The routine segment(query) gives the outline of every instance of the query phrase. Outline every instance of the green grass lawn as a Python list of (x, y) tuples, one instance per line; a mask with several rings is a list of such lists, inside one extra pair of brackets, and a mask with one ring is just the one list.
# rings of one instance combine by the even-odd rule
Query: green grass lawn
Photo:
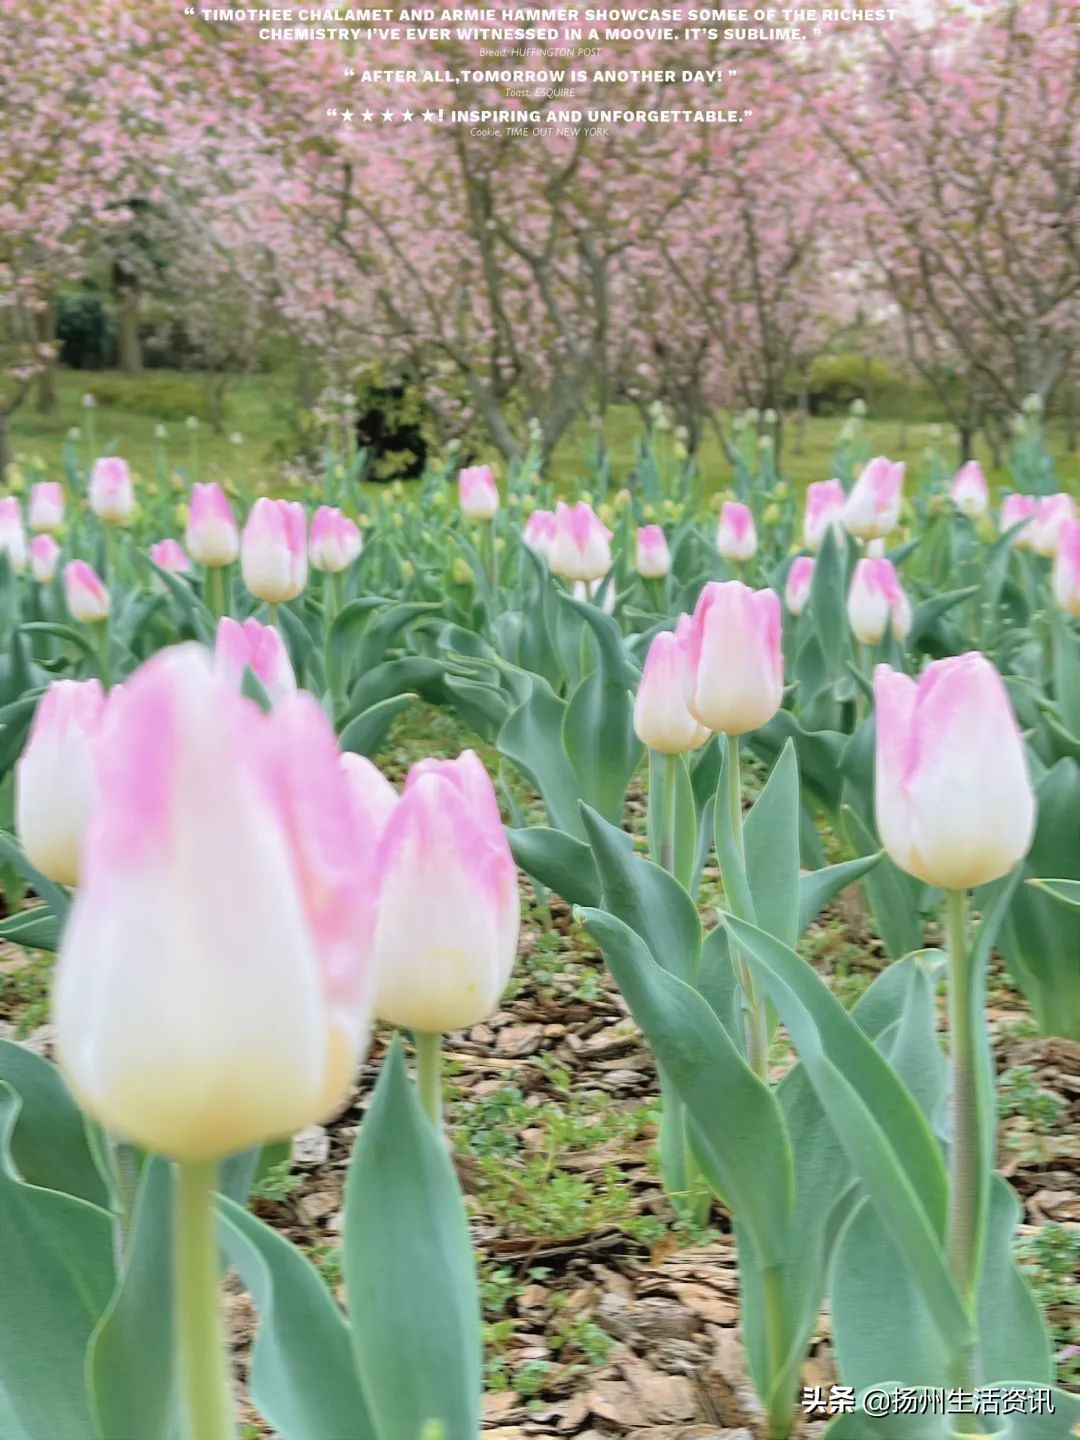
[[(92, 419), (98, 449), (122, 454), (143, 475), (153, 471), (157, 446), (162, 443), (170, 466), (190, 469), (192, 435), (185, 422), (189, 415), (206, 416), (204, 397), (198, 378), (174, 372), (154, 371), (131, 377), (111, 372), (61, 372), (58, 378), (58, 407), (44, 415), (30, 401), (14, 414), (12, 428), (16, 463), (39, 459), (50, 472), (59, 468), (61, 450), (69, 429), (80, 427), (84, 456), (88, 415), (81, 400), (88, 390), (98, 396)], [(202, 417), (196, 434), (201, 478), (234, 479), (244, 488), (274, 487), (280, 480), (282, 465), (296, 452), (298, 404), (294, 377), (285, 370), (235, 381), (228, 392), (224, 423), (219, 433)], [(781, 470), (799, 486), (831, 476), (830, 462), (843, 421), (840, 417), (809, 420), (803, 453), (797, 452), (792, 426), (788, 426)], [(905, 430), (897, 420), (865, 421), (870, 449), (917, 466), (932, 437), (929, 422), (913, 423)], [(616, 485), (631, 468), (641, 420), (631, 407), (610, 409), (606, 431)], [(566, 436), (554, 454), (551, 470), (556, 483), (567, 484), (587, 473), (592, 437), (584, 420)], [(729, 485), (732, 470), (710, 430), (698, 456), (703, 491), (708, 493)], [(1051, 428), (1050, 441), (1061, 483), (1067, 488), (1080, 491), (1080, 454), (1065, 455), (1063, 433)], [(1008, 473), (992, 469), (988, 447), (980, 445), (977, 453), (993, 485), (1006, 485)], [(166, 427), (165, 441), (154, 439), (157, 425)], [(948, 430), (937, 443), (947, 452)]]

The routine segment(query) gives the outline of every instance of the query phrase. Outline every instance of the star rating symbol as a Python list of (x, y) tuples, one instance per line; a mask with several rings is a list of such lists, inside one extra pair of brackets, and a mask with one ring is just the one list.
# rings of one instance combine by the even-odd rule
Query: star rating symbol
[(411, 122), (413, 118), (413, 112), (407, 108), (406, 110), (402, 112), (402, 120), (405, 122)]
[(425, 110), (422, 117), (424, 122), (428, 123), (432, 122), (435, 118), (434, 112), (430, 110)]
[(369, 109), (365, 109), (362, 113), (361, 119), (365, 123), (369, 123), (374, 119), (373, 112)]
[(388, 109), (382, 112), (382, 117), (383, 123), (388, 123), (392, 121), (395, 113)]
[(353, 116), (351, 109), (346, 109), (341, 112), (341, 118), (343, 122), (347, 124), (352, 122)]

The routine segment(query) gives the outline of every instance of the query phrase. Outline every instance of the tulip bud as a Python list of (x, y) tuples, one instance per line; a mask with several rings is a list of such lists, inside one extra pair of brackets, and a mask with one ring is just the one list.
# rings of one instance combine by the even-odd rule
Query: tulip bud
[(110, 596), (103, 583), (91, 566), (83, 560), (72, 560), (65, 566), (64, 573), (65, 598), (69, 613), (74, 620), (88, 624), (100, 623), (108, 618), (110, 611)]
[(345, 571), (360, 555), (362, 548), (362, 539), (358, 527), (337, 508), (322, 505), (316, 511), (312, 520), (309, 543), (309, 554), (312, 568), (318, 571), (337, 574)]
[(378, 914), (375, 937), (378, 1015), (387, 1022), (422, 1032), (441, 1032), (475, 1025), (496, 1010), (516, 955), (520, 910), (515, 869), (491, 781), (475, 753), (467, 751), (453, 761), (424, 760), (413, 767), (379, 842)]
[(63, 523), (64, 509), (63, 486), (58, 482), (49, 482), (41, 481), (32, 486), (29, 510), (29, 528), (36, 532), (53, 532), (59, 529)]
[(84, 841), (81, 883), (62, 941), (55, 986), (56, 1049), (72, 1090), (91, 1117), (127, 1141), (180, 1161), (211, 1160), (282, 1137), (328, 1116), (343, 1099), (368, 1032), (374, 848), (345, 786), (331, 726), (312, 696), (292, 695), (267, 716), (216, 678), (201, 647), (183, 646), (155, 655), (125, 686), (122, 703), (111, 705), (95, 750), (98, 798)]
[(702, 591), (691, 620), (686, 642), (690, 675), (689, 708), (692, 715), (705, 727), (729, 735), (739, 735), (764, 725), (780, 707), (783, 696), (783, 661), (781, 649), (781, 619), (779, 598), (773, 590), (753, 590), (739, 582), (709, 582)]
[(1067, 521), (1060, 529), (1053, 571), (1053, 589), (1055, 601), (1062, 610), (1072, 615), (1080, 615), (1080, 521)]
[(0, 555), (5, 556), (12, 571), (20, 572), (26, 568), (28, 551), (19, 502), (15, 496), (10, 495), (0, 499)]
[(233, 511), (223, 490), (217, 483), (193, 484), (186, 525), (185, 540), (188, 552), (197, 563), (209, 568), (223, 567), (234, 562), (239, 552), (239, 537)]
[(31, 573), (35, 581), (40, 584), (51, 584), (55, 577), (60, 551), (60, 547), (51, 534), (38, 534), (29, 543), (29, 556)]
[(490, 466), (476, 466), (462, 469), (459, 475), (459, 498), (461, 510), (467, 519), (474, 521), (491, 521), (499, 509), (499, 495)]
[(134, 513), (135, 503), (132, 479), (127, 462), (118, 456), (100, 458), (94, 463), (91, 474), (88, 496), (90, 509), (98, 518), (107, 523), (121, 525), (129, 525)]
[(160, 569), (173, 574), (187, 573), (191, 568), (190, 561), (182, 546), (174, 538), (167, 538), (153, 544), (149, 548), (150, 559)]
[(245, 671), (249, 668), (260, 682), (273, 703), (296, 691), (297, 686), (291, 661), (280, 634), (274, 626), (264, 625), (252, 617), (241, 623), (225, 616), (219, 622), (215, 638), (214, 667), (216, 675), (237, 691), (242, 688)]
[(737, 501), (728, 501), (723, 505), (717, 530), (716, 547), (722, 558), (732, 563), (743, 563), (752, 558), (757, 551), (757, 537), (752, 513), (748, 506)]
[(522, 538), (525, 545), (535, 552), (542, 555), (550, 561), (556, 537), (556, 520), (554, 512), (543, 509), (535, 509), (529, 516), (523, 529)]
[(593, 581), (601, 579), (607, 572), (612, 562), (610, 545), (611, 533), (586, 501), (581, 501), (571, 508), (560, 500), (555, 507), (555, 535), (549, 560), (553, 572), (568, 579), (578, 581)]
[(899, 522), (905, 466), (903, 462), (893, 462), (884, 457), (875, 457), (862, 471), (845, 504), (842, 521), (850, 534), (863, 539), (887, 536)]
[(53, 682), (37, 705), (27, 744), (15, 768), (16, 828), (23, 848), (30, 862), (55, 883), (73, 886), (79, 882), (80, 851), (95, 795), (91, 751), (102, 724), (107, 701), (98, 679), (83, 681), (61, 680)]
[(1001, 508), (999, 530), (1003, 534), (1017, 525), (1022, 524), (1022, 528), (1015, 534), (1010, 542), (1011, 546), (1017, 548), (1031, 548), (1031, 523), (1036, 511), (1036, 497), (1014, 493), (1005, 497)]
[(785, 603), (789, 612), (796, 617), (802, 614), (809, 599), (815, 564), (814, 558), (809, 556), (797, 556), (789, 568), (785, 590)]
[(667, 541), (662, 528), (655, 524), (641, 527), (637, 532), (636, 567), (639, 575), (646, 579), (660, 579), (665, 577), (670, 569), (671, 559)]
[[(809, 483), (806, 493), (803, 526), (803, 539), (805, 547), (815, 552), (820, 549), (828, 530), (832, 528), (838, 540), (843, 532), (843, 513), (846, 502), (846, 495), (841, 481), (836, 478), (826, 481)], [(786, 491), (786, 485), (777, 488), (777, 495), (782, 490)]]
[(967, 461), (956, 473), (950, 483), (949, 491), (952, 501), (960, 511), (973, 518), (980, 518), (989, 511), (989, 495), (987, 483), (981, 466), (975, 461)]
[(1030, 849), (1036, 812), (1023, 743), (1005, 688), (995, 668), (983, 655), (973, 652), (930, 663), (917, 682), (885, 665), (877, 667), (874, 678), (876, 737), (875, 805), (880, 838), (891, 859), (902, 869), (931, 884), (955, 891), (981, 885), (1005, 875)]
[(848, 595), (847, 608), (849, 622), (858, 641), (863, 644), (876, 645), (882, 640), (888, 627), (897, 640), (902, 641), (910, 631), (912, 619), (911, 607), (891, 561), (883, 557), (863, 558), (856, 565)]
[(633, 712), (634, 730), (641, 742), (658, 753), (669, 755), (686, 753), (704, 743), (710, 732), (696, 720), (687, 707), (687, 696), (691, 680), (687, 644), (690, 616), (682, 615), (674, 632), (664, 631), (654, 636), (647, 654)]
[(1075, 508), (1073, 500), (1068, 494), (1060, 492), (1050, 496), (1039, 498), (1035, 501), (1035, 510), (1031, 524), (1027, 527), (1031, 547), (1038, 555), (1049, 558), (1055, 555), (1061, 528), (1075, 518)]
[(254, 595), (271, 605), (292, 600), (302, 592), (307, 578), (306, 517), (301, 503), (262, 497), (255, 502), (243, 530), (241, 545), (241, 569), (246, 586)]
[(347, 785), (362, 816), (366, 827), (376, 842), (380, 840), (400, 797), (393, 786), (368, 757), (345, 751), (341, 757), (341, 767), (345, 775)]

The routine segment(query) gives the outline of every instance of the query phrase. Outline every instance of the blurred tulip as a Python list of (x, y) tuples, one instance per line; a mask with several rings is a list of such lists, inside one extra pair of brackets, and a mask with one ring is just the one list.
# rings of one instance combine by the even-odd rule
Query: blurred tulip
[(1059, 532), (1057, 549), (1053, 570), (1053, 590), (1055, 601), (1062, 610), (1072, 615), (1080, 615), (1080, 521), (1071, 520), (1063, 524)]
[(35, 581), (41, 584), (51, 584), (55, 577), (60, 553), (60, 546), (51, 534), (44, 533), (34, 536), (29, 545), (29, 560), (31, 573)]
[(64, 514), (64, 497), (62, 485), (58, 482), (48, 482), (42, 481), (33, 485), (29, 505), (29, 528), (35, 532), (54, 532), (62, 526)]
[(980, 518), (989, 512), (989, 492), (986, 479), (981, 466), (975, 461), (967, 461), (956, 473), (950, 483), (949, 492), (952, 501), (959, 510), (972, 518)]
[(543, 509), (536, 509), (529, 516), (524, 526), (522, 536), (524, 544), (550, 561), (552, 555), (556, 537), (556, 520), (554, 512)]
[(639, 575), (646, 579), (663, 579), (670, 571), (671, 559), (668, 544), (661, 526), (654, 524), (640, 527), (637, 533), (636, 556), (636, 567)]
[(344, 1097), (369, 1031), (374, 846), (341, 779), (340, 758), (329, 722), (312, 696), (293, 695), (267, 716), (214, 676), (205, 650), (185, 645), (154, 656), (125, 686), (122, 703), (111, 705), (95, 750), (98, 796), (83, 846), (81, 885), (63, 936), (54, 992), (59, 1061), (82, 1108), (112, 1133), (179, 1161), (208, 1161), (288, 1135), (331, 1114)]
[(158, 568), (169, 573), (178, 574), (189, 572), (191, 568), (190, 559), (178, 541), (172, 538), (167, 538), (153, 544), (149, 548), (150, 559)]
[(0, 555), (5, 556), (12, 571), (21, 572), (26, 568), (28, 552), (26, 538), (19, 501), (14, 495), (0, 498)]
[(364, 756), (346, 751), (341, 757), (341, 766), (346, 778), (346, 782), (366, 826), (375, 841), (379, 841), (400, 798), (394, 787), (371, 760)]
[(461, 469), (459, 476), (459, 498), (461, 510), (467, 519), (474, 521), (490, 521), (499, 509), (499, 495), (491, 468), (484, 465)]
[(954, 891), (979, 886), (1005, 875), (1028, 851), (1034, 833), (1035, 805), (1023, 744), (1005, 688), (995, 668), (982, 654), (972, 652), (930, 663), (917, 682), (883, 664), (875, 670), (876, 757), (875, 800), (878, 829), (886, 851), (898, 866), (928, 883)]
[(1015, 493), (1005, 497), (1001, 508), (999, 530), (1004, 533), (1023, 522), (1023, 528), (1017, 531), (1010, 543), (1014, 548), (1031, 548), (1031, 523), (1036, 511), (1036, 497)]
[(757, 549), (757, 537), (752, 512), (748, 506), (736, 501), (726, 501), (721, 511), (716, 538), (716, 548), (723, 559), (735, 563), (743, 563), (753, 558)]
[(98, 518), (109, 524), (127, 525), (133, 517), (135, 506), (134, 488), (128, 464), (122, 457), (112, 456), (98, 459), (92, 467), (88, 493), (89, 508)]
[(903, 462), (894, 462), (884, 457), (876, 457), (870, 461), (861, 473), (845, 503), (842, 522), (849, 533), (859, 538), (868, 539), (887, 536), (899, 522), (905, 466)]
[(1049, 558), (1056, 554), (1059, 535), (1063, 526), (1075, 519), (1075, 504), (1068, 494), (1060, 492), (1053, 495), (1036, 499), (1034, 515), (1031, 524), (1027, 527), (1031, 548), (1041, 556)]
[(691, 714), (706, 728), (734, 737), (764, 725), (780, 707), (783, 695), (783, 669), (780, 603), (775, 591), (768, 589), (754, 591), (740, 582), (709, 582), (702, 591), (693, 614), (686, 640), (690, 681), (688, 703)]
[(611, 533), (586, 501), (581, 501), (571, 508), (560, 500), (555, 507), (555, 535), (549, 559), (550, 566), (554, 573), (575, 581), (593, 581), (601, 579), (611, 567), (612, 559), (610, 545)]
[[(590, 582), (578, 581), (574, 583), (572, 592), (575, 599), (584, 602), (595, 602), (597, 595), (600, 594), (602, 582)], [(604, 590), (600, 608), (607, 614), (612, 614), (615, 608), (616, 596), (614, 583), (607, 585)]]
[(316, 511), (312, 519), (309, 542), (309, 556), (313, 570), (334, 574), (344, 572), (359, 556), (362, 550), (362, 540), (358, 526), (335, 507), (321, 506)]
[(655, 635), (649, 646), (633, 711), (634, 730), (639, 739), (650, 749), (665, 755), (683, 754), (701, 745), (711, 733), (696, 720), (687, 707), (687, 696), (691, 680), (688, 649), (689, 616), (683, 615), (679, 619), (675, 632), (663, 631)]
[(815, 564), (814, 558), (807, 556), (797, 556), (789, 568), (785, 590), (785, 603), (788, 611), (796, 617), (802, 614), (809, 599)]
[(378, 912), (375, 943), (377, 982), (376, 1013), (386, 1022), (431, 1034), (467, 1027), (488, 1017), (497, 1008), (516, 956), (520, 910), (515, 869), (490, 778), (475, 753), (467, 751), (453, 761), (424, 760), (412, 768), (379, 844)]
[(55, 883), (73, 886), (79, 882), (82, 841), (95, 796), (91, 751), (103, 722), (107, 701), (98, 679), (83, 681), (61, 680), (53, 682), (37, 705), (28, 740), (15, 769), (15, 826), (28, 860)]
[(236, 690), (241, 689), (245, 670), (250, 668), (273, 703), (296, 691), (297, 686), (290, 658), (280, 634), (274, 626), (264, 625), (252, 617), (241, 623), (225, 616), (219, 622), (215, 638), (214, 655), (215, 674)]
[(852, 630), (860, 644), (878, 645), (889, 628), (897, 640), (902, 641), (910, 631), (912, 619), (911, 607), (891, 561), (883, 557), (863, 558), (856, 564), (847, 600), (847, 611)]
[(71, 617), (77, 621), (88, 624), (100, 623), (108, 618), (110, 611), (110, 599), (108, 591), (94, 570), (87, 562), (78, 559), (68, 562), (64, 570), (64, 583), (66, 604)]
[(241, 567), (244, 580), (252, 594), (270, 604), (279, 604), (296, 598), (304, 589), (307, 577), (306, 518), (301, 503), (262, 497), (255, 502), (243, 530), (241, 542)]
[(236, 560), (240, 546), (239, 534), (231, 506), (221, 486), (214, 482), (196, 483), (192, 486), (186, 526), (185, 541), (188, 552), (196, 562), (208, 568), (227, 566)]

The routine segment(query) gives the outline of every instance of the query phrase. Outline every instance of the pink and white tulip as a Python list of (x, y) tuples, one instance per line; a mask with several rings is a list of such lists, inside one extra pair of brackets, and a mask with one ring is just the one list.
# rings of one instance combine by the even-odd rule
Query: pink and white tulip
[(241, 623), (225, 616), (219, 622), (215, 638), (214, 667), (216, 675), (236, 690), (241, 690), (245, 672), (249, 667), (262, 685), (271, 701), (275, 703), (298, 688), (289, 655), (279, 632), (274, 626), (264, 625), (252, 617)]
[(178, 541), (173, 538), (166, 538), (149, 546), (149, 555), (152, 562), (160, 569), (172, 574), (180, 574), (189, 572), (191, 568), (190, 559)]
[(916, 681), (883, 665), (876, 668), (874, 680), (876, 731), (875, 805), (879, 835), (890, 858), (905, 871), (931, 884), (955, 891), (979, 886), (1005, 875), (1030, 849), (1036, 810), (1022, 739), (1005, 688), (994, 666), (982, 655), (974, 652), (933, 662)]
[(399, 801), (398, 792), (372, 761), (364, 756), (346, 751), (341, 757), (341, 765), (347, 785), (360, 813), (363, 823), (376, 842), (380, 840)]
[(1052, 582), (1055, 601), (1062, 610), (1071, 615), (1080, 615), (1080, 521), (1068, 521), (1060, 529), (1054, 564)]
[(208, 568), (217, 568), (232, 564), (239, 554), (240, 540), (235, 518), (230, 503), (221, 486), (214, 482), (193, 484), (188, 510), (185, 541), (188, 552), (196, 562)]
[(757, 549), (757, 537), (752, 512), (747, 505), (734, 501), (726, 501), (722, 508), (716, 536), (716, 547), (722, 558), (729, 562), (741, 564), (753, 558)]
[(15, 827), (28, 860), (55, 883), (71, 886), (78, 885), (83, 838), (96, 795), (91, 753), (103, 722), (107, 701), (98, 679), (85, 681), (61, 680), (52, 683), (37, 705), (26, 746), (15, 768)]
[(109, 593), (100, 578), (87, 562), (78, 559), (68, 562), (63, 573), (66, 604), (71, 617), (80, 623), (91, 624), (101, 623), (108, 618), (111, 609)]
[(528, 517), (523, 528), (522, 538), (525, 545), (535, 552), (542, 555), (550, 561), (554, 548), (557, 531), (556, 518), (554, 512), (543, 509), (536, 509)]
[(861, 644), (878, 645), (889, 629), (896, 640), (902, 641), (910, 631), (912, 620), (911, 606), (892, 562), (885, 557), (863, 558), (856, 564), (847, 599), (847, 614), (853, 633)]
[(785, 588), (785, 604), (790, 614), (797, 617), (802, 614), (809, 600), (815, 564), (815, 558), (811, 556), (797, 556), (793, 561), (788, 572)]
[(463, 468), (459, 475), (459, 501), (462, 512), (468, 520), (483, 522), (492, 520), (499, 509), (499, 495), (491, 468), (485, 465)]
[(83, 845), (81, 884), (63, 936), (56, 977), (54, 1013), (60, 1064), (83, 1109), (112, 1133), (177, 1161), (208, 1161), (282, 1137), (329, 1116), (343, 1100), (369, 1033), (374, 851), (342, 779), (339, 754), (329, 722), (312, 696), (294, 695), (268, 715), (215, 677), (205, 650), (185, 645), (156, 655), (126, 684), (121, 705), (111, 705), (95, 750), (98, 796)]
[(1022, 525), (1010, 542), (1011, 546), (1018, 548), (1030, 548), (1032, 524), (1036, 511), (1037, 503), (1035, 497), (1023, 494), (1015, 493), (1005, 497), (1000, 512), (999, 530), (1003, 534), (1018, 525)]
[(960, 511), (972, 518), (980, 518), (989, 512), (989, 488), (982, 468), (977, 461), (967, 461), (956, 473), (950, 483), (949, 492), (951, 500)]
[(843, 517), (847, 499), (842, 483), (838, 478), (812, 483), (807, 487), (803, 526), (803, 537), (806, 547), (816, 552), (820, 549), (830, 528), (838, 537), (843, 529)]
[(0, 555), (5, 556), (11, 570), (18, 573), (26, 568), (28, 553), (27, 541), (18, 499), (14, 496), (0, 497)]
[(1060, 492), (1053, 495), (1036, 499), (1034, 516), (1031, 523), (1027, 528), (1031, 548), (1039, 555), (1048, 558), (1056, 554), (1061, 529), (1076, 518), (1075, 505), (1070, 495)]
[(686, 638), (690, 684), (687, 704), (693, 717), (706, 728), (729, 735), (740, 735), (764, 725), (779, 710), (783, 696), (783, 661), (781, 647), (781, 617), (779, 596), (771, 589), (753, 590), (739, 582), (707, 583), (699, 597)]
[(548, 562), (553, 572), (570, 580), (587, 582), (601, 579), (611, 567), (612, 560), (610, 544), (611, 533), (587, 502), (581, 501), (571, 507), (560, 501), (556, 504), (555, 521), (555, 536)]
[(335, 574), (346, 571), (362, 552), (362, 539), (359, 527), (336, 507), (322, 506), (316, 510), (312, 520), (309, 541), (309, 555), (312, 568), (317, 571)]
[(118, 456), (99, 458), (92, 467), (88, 495), (89, 507), (97, 517), (106, 523), (120, 525), (129, 525), (134, 513), (135, 505), (134, 487), (129, 467), (126, 461)]
[(469, 750), (453, 761), (424, 760), (413, 767), (379, 842), (378, 916), (376, 926), (377, 1014), (387, 1022), (429, 1034), (463, 1028), (485, 1019), (497, 1008), (516, 956), (520, 912), (515, 865), (504, 832), (492, 783), (477, 756)]
[(62, 526), (64, 515), (64, 495), (62, 485), (58, 482), (40, 481), (32, 486), (29, 505), (29, 528), (36, 533), (53, 533)]
[(894, 462), (884, 457), (876, 457), (870, 461), (860, 474), (845, 504), (842, 521), (849, 533), (864, 540), (886, 537), (897, 526), (900, 514), (905, 466), (903, 462)]
[(50, 533), (34, 535), (29, 544), (29, 561), (31, 573), (36, 582), (44, 585), (51, 584), (55, 578), (61, 549), (58, 543)]
[(671, 559), (667, 540), (661, 525), (652, 524), (640, 527), (637, 533), (636, 552), (636, 570), (643, 579), (663, 579), (670, 571)]
[(270, 604), (280, 604), (296, 598), (304, 589), (308, 573), (306, 519), (301, 503), (262, 497), (255, 502), (243, 530), (241, 542), (241, 569), (245, 583), (252, 594)]
[(633, 711), (634, 730), (639, 739), (650, 749), (665, 755), (683, 754), (701, 745), (711, 734), (688, 710), (687, 699), (691, 679), (688, 648), (689, 616), (682, 615), (674, 632), (664, 631), (655, 635), (649, 646)]

